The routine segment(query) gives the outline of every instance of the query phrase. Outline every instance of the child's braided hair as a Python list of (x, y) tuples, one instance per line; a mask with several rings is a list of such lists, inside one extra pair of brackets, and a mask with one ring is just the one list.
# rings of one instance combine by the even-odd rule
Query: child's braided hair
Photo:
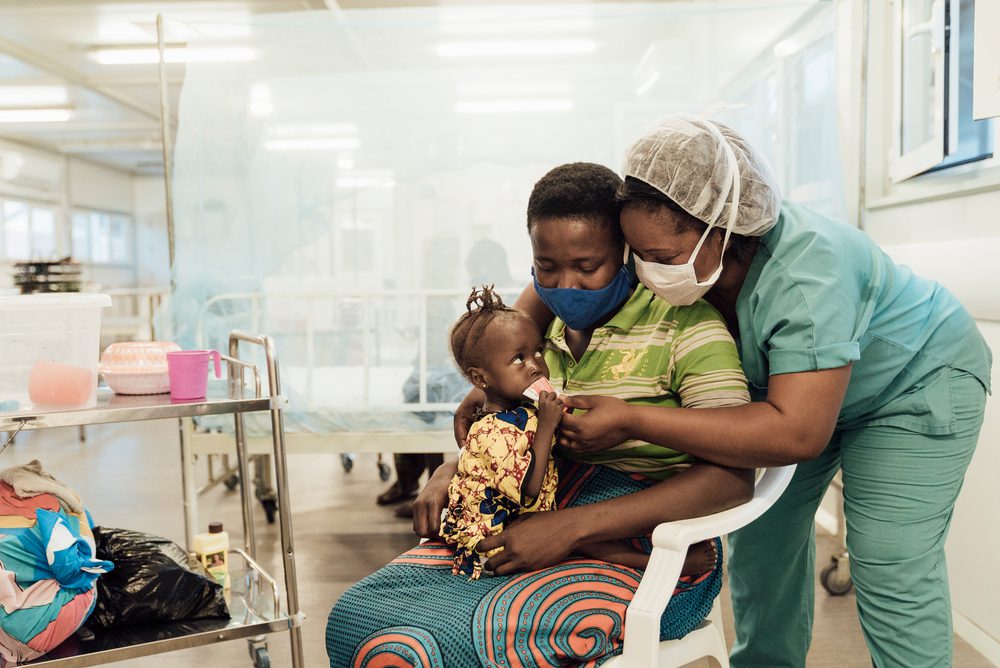
[(494, 285), (484, 285), (481, 289), (473, 288), (466, 304), (467, 312), (463, 314), (452, 328), (450, 337), (453, 356), (463, 374), (468, 375), (468, 368), (482, 365), (482, 348), (479, 344), (488, 324), (500, 313), (517, 313), (516, 309), (506, 306), (499, 295), (494, 291)]

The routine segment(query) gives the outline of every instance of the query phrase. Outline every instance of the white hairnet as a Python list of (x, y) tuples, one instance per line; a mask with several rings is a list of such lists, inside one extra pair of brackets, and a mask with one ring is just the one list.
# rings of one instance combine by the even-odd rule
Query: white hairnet
[[(750, 236), (761, 236), (776, 224), (781, 204), (780, 191), (763, 156), (757, 154), (741, 136), (725, 125), (701, 117), (679, 115), (663, 118), (656, 127), (633, 144), (626, 153), (624, 174), (638, 179), (657, 189), (693, 216), (711, 226), (728, 224), (730, 206), (735, 195), (738, 209), (732, 233)], [(738, 194), (733, 192), (732, 158), (738, 171)]]

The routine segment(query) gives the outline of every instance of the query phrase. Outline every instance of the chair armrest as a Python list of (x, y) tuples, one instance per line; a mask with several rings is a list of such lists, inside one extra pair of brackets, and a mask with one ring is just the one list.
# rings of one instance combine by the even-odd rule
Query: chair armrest
[(653, 550), (639, 586), (627, 610), (622, 664), (631, 667), (652, 667), (656, 665), (659, 643), (660, 619), (669, 602), (679, 577), (689, 546), (698, 542), (723, 535), (749, 524), (775, 503), (788, 485), (796, 465), (766, 469), (756, 484), (753, 499), (732, 509), (702, 517), (663, 523), (657, 526), (653, 533)]
[(756, 519), (775, 503), (787, 487), (795, 470), (795, 464), (790, 466), (766, 468), (756, 484), (753, 496), (749, 501), (733, 508), (710, 515), (664, 523), (657, 526), (652, 535), (652, 541), (654, 546), (686, 553), (687, 547), (701, 541), (727, 534), (749, 524)]

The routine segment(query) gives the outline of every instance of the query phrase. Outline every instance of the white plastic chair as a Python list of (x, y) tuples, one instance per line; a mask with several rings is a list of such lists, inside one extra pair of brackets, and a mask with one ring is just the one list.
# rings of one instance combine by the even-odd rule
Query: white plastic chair
[(653, 549), (649, 563), (634, 597), (626, 611), (623, 653), (604, 663), (602, 668), (675, 668), (703, 658), (711, 658), (722, 668), (729, 668), (728, 654), (718, 599), (711, 612), (698, 628), (680, 639), (659, 641), (661, 617), (668, 604), (679, 577), (689, 546), (705, 540), (721, 536), (747, 525), (761, 515), (776, 502), (788, 485), (796, 467), (790, 466), (765, 469), (756, 482), (753, 498), (740, 506), (708, 516), (659, 524), (652, 534)]

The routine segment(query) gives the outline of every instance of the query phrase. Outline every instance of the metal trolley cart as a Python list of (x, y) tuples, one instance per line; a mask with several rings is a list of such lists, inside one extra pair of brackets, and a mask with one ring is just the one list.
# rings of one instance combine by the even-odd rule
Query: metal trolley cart
[[(303, 616), (299, 610), (286, 465), (283, 414), (285, 399), (281, 394), (276, 352), (271, 337), (235, 331), (230, 334), (228, 364), (228, 385), (222, 396), (186, 402), (172, 402), (167, 395), (119, 396), (100, 389), (96, 407), (54, 412), (0, 412), (0, 431), (9, 433), (1, 445), (6, 446), (20, 430), (225, 414), (234, 414), (236, 429), (236, 457), (242, 480), (250, 480), (243, 423), (243, 413), (270, 411), (284, 578), (284, 606), (279, 584), (257, 564), (253, 520), (253, 491), (246, 485), (241, 486), (244, 547), (230, 550), (233, 580), (229, 620), (202, 620), (125, 630), (100, 635), (86, 643), (70, 640), (30, 665), (73, 667), (91, 666), (237, 639), (247, 639), (254, 668), (270, 668), (266, 634), (286, 631), (290, 634), (292, 667), (304, 666), (300, 626)], [(187, 474), (190, 449), (182, 436), (181, 447), (185, 510), (185, 534), (189, 550), (193, 533), (193, 482)], [(268, 393), (263, 395), (257, 366), (239, 358), (240, 342), (257, 346), (263, 350), (268, 382)], [(253, 388), (247, 389), (246, 372), (253, 373)]]

